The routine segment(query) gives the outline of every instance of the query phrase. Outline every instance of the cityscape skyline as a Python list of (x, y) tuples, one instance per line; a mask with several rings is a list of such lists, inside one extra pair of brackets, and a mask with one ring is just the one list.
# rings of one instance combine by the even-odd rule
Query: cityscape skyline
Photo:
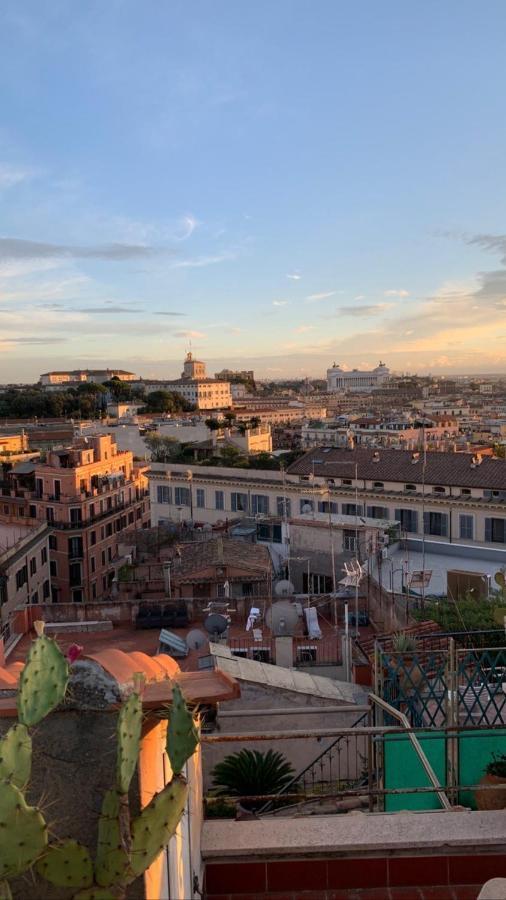
[(132, 369), (147, 377), (177, 377), (184, 352), (189, 346), (213, 368), (254, 368), (260, 378), (323, 377), (334, 359), (350, 368), (372, 368), (384, 357), (393, 371), (440, 374), (505, 372), (506, 251), (501, 178), (506, 148), (506, 126), (497, 116), (506, 11), (501, 3), (490, 2), (486, 18), (474, 5), (425, 3), (423, 10), (395, 1), (385, 8), (366, 1), (350, 8), (322, 1), (316, 17), (304, 3), (284, 1), (240, 9), (224, 2), (154, 7), (146, 17), (131, 0), (69, 9), (64, 4), (6, 3), (0, 10), (0, 69), (4, 91), (0, 154), (0, 381), (33, 383), (45, 369), (108, 366)]

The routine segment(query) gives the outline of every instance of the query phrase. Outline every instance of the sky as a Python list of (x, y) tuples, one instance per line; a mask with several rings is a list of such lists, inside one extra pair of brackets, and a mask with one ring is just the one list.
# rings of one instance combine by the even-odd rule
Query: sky
[(223, 367), (252, 368), (262, 378), (321, 376), (335, 360), (346, 368), (372, 368), (381, 359), (395, 372), (441, 373), (506, 372), (506, 172), (505, 55), (506, 5), (503, 0), (417, 0), (255, 0), (254, 4), (229, 0), (87, 0), (86, 4), (57, 0), (2, 0), (0, 7), (0, 382), (29, 382), (48, 369), (119, 366), (146, 377), (177, 377), (188, 348), (207, 363), (210, 374)]

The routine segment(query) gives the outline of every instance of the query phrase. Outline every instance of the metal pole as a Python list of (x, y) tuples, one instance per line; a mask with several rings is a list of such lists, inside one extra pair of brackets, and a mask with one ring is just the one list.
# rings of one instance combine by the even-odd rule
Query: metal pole
[[(358, 463), (355, 463), (355, 505), (356, 509), (355, 514), (355, 536), (356, 546), (355, 548), (358, 567), (360, 565), (359, 554), (358, 509)], [(355, 588), (355, 634), (358, 638), (359, 632), (358, 618), (359, 600), (359, 578), (357, 572)]]

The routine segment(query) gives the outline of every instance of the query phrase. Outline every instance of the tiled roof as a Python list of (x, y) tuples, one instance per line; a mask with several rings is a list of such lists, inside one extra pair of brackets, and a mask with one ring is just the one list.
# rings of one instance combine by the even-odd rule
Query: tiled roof
[[(358, 480), (387, 481), (405, 483), (421, 483), (424, 453), (420, 452), (418, 462), (413, 464), (411, 452), (392, 449), (381, 449), (377, 450), (361, 448), (353, 450), (320, 447), (312, 450), (288, 467), (287, 473), (291, 475), (309, 475), (314, 473), (315, 477), (330, 478), (355, 478), (354, 465), (358, 465)], [(472, 466), (473, 454), (467, 453), (437, 452), (426, 452), (425, 484), (506, 490), (506, 460), (483, 457), (480, 465)], [(374, 456), (380, 457), (377, 462), (373, 461)]]
[(271, 570), (271, 561), (269, 553), (266, 547), (241, 540), (224, 539), (221, 536), (181, 546), (181, 563), (174, 566), (173, 573), (174, 580), (185, 577), (205, 568), (216, 566), (237, 567), (242, 569), (259, 570), (262, 574)]

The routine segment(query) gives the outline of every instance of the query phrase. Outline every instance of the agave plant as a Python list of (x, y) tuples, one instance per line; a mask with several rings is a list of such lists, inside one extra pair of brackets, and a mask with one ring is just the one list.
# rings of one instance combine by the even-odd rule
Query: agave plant
[(392, 650), (396, 653), (411, 653), (415, 652), (417, 647), (416, 638), (407, 634), (404, 632), (398, 632), (393, 635), (392, 644)]
[[(290, 781), (294, 773), (293, 767), (281, 752), (270, 750), (263, 752), (243, 749), (228, 756), (221, 762), (216, 765), (212, 771), (213, 785), (217, 795), (236, 797), (246, 797), (260, 795), (274, 795), (280, 792)], [(243, 804), (252, 810), (261, 805), (264, 801), (247, 801)]]

